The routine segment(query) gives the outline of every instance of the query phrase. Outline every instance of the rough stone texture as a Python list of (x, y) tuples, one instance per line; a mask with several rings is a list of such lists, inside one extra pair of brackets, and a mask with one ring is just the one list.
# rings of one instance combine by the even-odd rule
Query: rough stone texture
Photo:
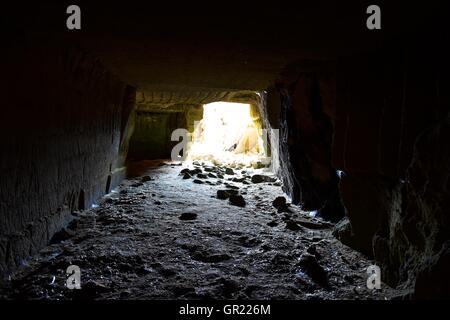
[(124, 168), (126, 163), (127, 158), (129, 149), (129, 144), (131, 137), (134, 133), (136, 118), (136, 89), (128, 85), (125, 90), (123, 102), (122, 106), (121, 125), (121, 133), (120, 148), (116, 166), (116, 168)]
[(211, 89), (200, 91), (187, 88), (181, 91), (164, 91), (160, 89), (156, 91), (138, 91), (136, 100), (138, 109), (143, 110), (149, 108), (153, 111), (185, 111), (192, 108), (192, 106), (206, 104), (219, 101), (225, 102), (246, 103), (255, 103), (258, 101), (258, 97), (254, 91), (249, 90), (227, 91), (220, 91), (213, 89)]
[(172, 147), (179, 142), (171, 142), (171, 135), (174, 130), (178, 128), (186, 128), (186, 117), (184, 113), (178, 112), (171, 112), (161, 113), (136, 111), (136, 120), (134, 132), (130, 139), (129, 158), (137, 160), (148, 159), (153, 159), (170, 158)]
[(448, 270), (448, 242), (450, 238), (448, 215), (449, 137), (448, 113), (449, 109), (449, 82), (443, 77), (448, 70), (447, 51), (440, 46), (441, 41), (422, 41), (419, 46), (405, 40), (402, 44), (388, 45), (378, 51), (340, 60), (338, 64), (339, 83), (333, 147), (333, 165), (346, 172), (340, 183), (341, 196), (347, 210), (348, 222), (343, 222), (336, 228), (335, 235), (345, 243), (375, 258), (382, 266), (384, 281), (394, 286), (400, 286), (411, 290), (410, 297), (429, 298), (449, 296), (449, 278), (444, 270)]
[[(223, 186), (197, 185), (179, 176), (179, 168), (168, 165), (159, 166), (159, 160), (136, 162), (129, 166), (130, 172), (136, 171), (132, 178), (124, 180), (115, 193), (105, 196), (98, 206), (80, 213), (74, 235), (63, 242), (46, 246), (26, 267), (18, 269), (4, 287), (0, 287), (0, 299), (30, 299), (63, 300), (94, 299), (105, 300), (128, 299), (135, 300), (160, 299), (243, 299), (248, 300), (287, 299), (291, 300), (366, 299), (386, 300), (402, 293), (383, 284), (380, 290), (369, 290), (366, 286), (366, 267), (374, 262), (336, 240), (331, 234), (331, 228), (318, 229), (305, 226), (294, 231), (286, 229), (281, 215), (273, 215), (272, 197), (284, 195), (279, 186), (236, 183), (250, 195), (259, 194), (259, 198), (248, 196), (245, 208), (230, 205), (225, 201), (210, 197)], [(66, 267), (74, 262), (82, 269), (81, 290), (66, 290)], [(318, 223), (314, 220), (296, 206), (289, 214), (292, 221)], [(149, 175), (154, 179), (147, 183), (136, 186), (143, 179), (143, 175)], [(181, 220), (181, 216), (197, 217), (193, 220)]]
[(383, 265), (388, 272), (386, 278), (389, 283), (413, 287), (412, 295), (416, 298), (437, 298), (450, 296), (450, 281), (447, 276), (450, 265), (449, 253), (450, 233), (448, 209), (450, 202), (449, 191), (450, 163), (450, 117), (448, 116), (435, 126), (427, 130), (417, 139), (411, 164), (407, 171), (407, 183), (402, 184), (397, 190), (396, 196), (392, 202), (392, 207), (383, 227), (376, 235), (373, 242), (375, 256)]
[(281, 109), (280, 104), (280, 96), (278, 91), (273, 87), (267, 89), (267, 91), (261, 92), (259, 102), (255, 105), (257, 105), (261, 119), (261, 126), (266, 130), (263, 135), (267, 157), (270, 157), (270, 168), (273, 173), (280, 177), (281, 177), (280, 159), (280, 148), (279, 131), (280, 121), (279, 114)]
[[(300, 2), (297, 10), (285, 5), (259, 6), (260, 15), (253, 4), (228, 5), (214, 15), (189, 3), (160, 9), (153, 3), (126, 6), (85, 3), (82, 10), (89, 13), (87, 28), (67, 35), (73, 43), (80, 43), (98, 56), (107, 67), (129, 83), (140, 87), (139, 103), (146, 107), (178, 108), (180, 104), (200, 103), (248, 91), (269, 89), (263, 94), (268, 110), (261, 113), (263, 122), (281, 130), (280, 139), (271, 138), (285, 186), (294, 203), (302, 204), (305, 210), (317, 210), (325, 217), (337, 218), (342, 215), (335, 168), (346, 171), (339, 186), (347, 212), (346, 220), (339, 224), (336, 234), (342, 241), (369, 255), (373, 254), (383, 265), (385, 281), (415, 289), (414, 297), (448, 295), (448, 244), (448, 213), (448, 147), (444, 138), (447, 124), (439, 122), (448, 115), (448, 51), (442, 47), (449, 42), (446, 30), (446, 10), (436, 10), (434, 5), (384, 4), (383, 30), (372, 32), (362, 27), (364, 4)], [(60, 41), (51, 35), (66, 30), (60, 14), (66, 10), (64, 3), (24, 5), (7, 3), (2, 10), (2, 43), (6, 49), (1, 51), (2, 96), (0, 211), (0, 266), (16, 265), (61, 227), (71, 210), (85, 207), (114, 184), (123, 172), (122, 165), (133, 126), (132, 89), (116, 81), (90, 58), (63, 47), (49, 48)], [(32, 43), (21, 28), (46, 35)], [(275, 79), (286, 64), (277, 88), (273, 89)], [(242, 18), (246, 23), (229, 24), (230, 13), (237, 22)], [(337, 72), (329, 68), (335, 64), (337, 60)], [(407, 41), (418, 43), (412, 48)]]
[[(334, 82), (327, 63), (300, 61), (285, 68), (276, 86), (281, 97), (280, 114), (280, 160), (284, 185), (294, 204), (301, 204), (304, 210), (318, 210), (323, 217), (341, 217), (341, 199), (345, 206), (346, 218), (337, 225), (334, 234), (344, 243), (376, 259), (382, 266), (384, 282), (411, 290), (409, 297), (434, 298), (449, 295), (449, 278), (444, 271), (448, 266), (448, 244), (450, 236), (446, 211), (448, 204), (448, 143), (443, 137), (448, 136), (449, 82), (443, 75), (448, 71), (447, 50), (440, 45), (446, 41), (423, 40), (419, 47), (417, 39), (405, 39), (401, 42), (389, 42), (375, 51), (339, 58), (336, 63), (338, 81)], [(340, 179), (335, 169), (344, 171)], [(268, 106), (277, 106), (272, 102)]]
[(191, 105), (185, 114), (186, 118), (186, 129), (191, 133), (193, 133), (195, 128), (195, 123), (202, 120), (203, 116), (203, 105)]
[[(334, 72), (330, 67), (330, 63), (316, 64), (305, 61), (287, 67), (278, 83), (278, 89), (281, 95), (280, 128), (280, 162), (285, 190), (292, 198), (292, 203), (301, 205), (303, 209), (309, 211), (318, 210), (322, 217), (337, 221), (343, 217), (344, 210), (341, 204), (338, 189), (339, 178), (331, 163), (331, 150), (333, 129), (332, 118), (334, 114), (335, 102), (335, 77)], [(316, 70), (304, 72), (305, 65)]]
[(15, 38), (6, 39), (7, 45), (1, 52), (2, 87), (1, 94), (2, 98), (0, 136), (1, 161), (0, 198), (0, 271), (3, 277), (11, 269), (21, 264), (23, 260), (48, 243), (53, 234), (71, 220), (71, 211), (89, 208), (93, 202), (112, 188), (124, 171), (118, 156), (122, 138), (126, 135), (126, 112), (128, 98), (133, 90), (106, 72), (99, 62), (72, 45), (51, 37), (34, 37), (19, 35)]
[[(272, 3), (268, 5), (257, 5), (240, 1), (223, 6), (218, 10), (213, 10), (211, 6), (200, 3), (183, 3), (175, 6), (169, 2), (143, 2), (127, 5), (120, 3), (109, 3), (107, 7), (103, 3), (89, 2), (83, 3), (83, 12), (90, 12), (83, 20), (83, 32), (72, 32), (68, 34), (74, 42), (78, 42), (95, 53), (110, 70), (119, 75), (121, 79), (147, 93), (161, 91), (178, 95), (183, 99), (182, 93), (188, 90), (209, 96), (212, 92), (230, 92), (244, 90), (264, 90), (273, 83), (282, 68), (287, 64), (298, 59), (323, 59), (368, 49), (377, 45), (384, 36), (383, 32), (367, 32), (361, 24), (365, 19), (366, 3), (344, 3), (332, 1), (298, 1), (294, 4)], [(48, 3), (37, 2), (24, 6), (20, 3), (11, 3), (4, 4), (5, 27), (15, 23), (25, 28), (47, 34), (52, 31), (68, 33), (63, 19), (67, 4), (62, 2)], [(383, 10), (389, 10), (390, 14), (382, 17), (388, 31), (411, 30), (410, 20), (417, 22), (416, 15), (409, 12), (414, 6), (422, 18), (432, 6), (412, 5), (404, 6), (400, 4), (386, 3)], [(234, 21), (243, 23), (230, 23), (230, 16)]]

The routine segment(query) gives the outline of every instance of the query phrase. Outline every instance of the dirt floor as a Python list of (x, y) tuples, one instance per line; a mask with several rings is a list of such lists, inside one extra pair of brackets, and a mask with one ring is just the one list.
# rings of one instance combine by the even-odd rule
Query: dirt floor
[[(264, 169), (235, 168), (232, 173), (216, 166), (190, 163), (189, 170), (180, 171), (188, 166), (158, 161), (142, 161), (133, 165), (132, 175), (91, 209), (76, 213), (74, 222), (54, 237), (51, 244), (25, 263), (7, 282), (0, 295), (4, 299), (236, 299), (391, 299), (397, 292), (383, 284), (380, 290), (368, 290), (366, 269), (373, 262), (339, 242), (331, 234), (332, 224), (314, 218), (280, 198), (273, 202), (279, 196), (284, 196), (280, 182)], [(66, 270), (69, 265), (78, 265), (81, 270), (81, 290), (69, 290), (66, 286)], [(227, 192), (217, 190), (237, 190)]]

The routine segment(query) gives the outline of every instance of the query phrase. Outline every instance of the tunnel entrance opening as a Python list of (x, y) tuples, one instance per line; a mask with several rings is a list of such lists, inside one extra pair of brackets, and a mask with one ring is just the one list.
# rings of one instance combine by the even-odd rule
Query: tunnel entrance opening
[(216, 164), (251, 166), (260, 161), (265, 157), (262, 135), (262, 131), (255, 122), (251, 112), (251, 105), (242, 103), (218, 102), (203, 105), (203, 119), (195, 123), (192, 141), (188, 154), (188, 160), (205, 160), (210, 161)]

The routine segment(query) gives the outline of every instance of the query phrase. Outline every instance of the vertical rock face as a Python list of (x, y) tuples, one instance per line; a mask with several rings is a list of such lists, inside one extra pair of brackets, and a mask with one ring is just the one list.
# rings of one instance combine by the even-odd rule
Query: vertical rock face
[(260, 99), (255, 105), (257, 106), (262, 128), (266, 130), (262, 132), (266, 150), (265, 151), (267, 157), (270, 157), (271, 167), (271, 171), (276, 175), (281, 176), (279, 151), (280, 149), (279, 132), (280, 120), (279, 116), (280, 110), (280, 96), (278, 91), (273, 86), (266, 91), (260, 93)]
[(23, 260), (46, 244), (54, 233), (67, 223), (72, 211), (89, 207), (94, 201), (117, 184), (124, 171), (119, 160), (119, 152), (126, 153), (126, 148), (121, 147), (125, 138), (129, 112), (133, 105), (134, 89), (115, 79), (94, 59), (70, 44), (46, 38), (20, 36), (13, 39), (7, 39), (7, 45), (2, 50), (0, 59), (2, 71), (0, 145), (2, 155), (0, 166), (1, 173), (0, 186), (0, 271), (3, 277), (10, 269), (21, 264)]
[(337, 221), (343, 217), (344, 211), (340, 201), (338, 189), (339, 178), (331, 163), (331, 151), (333, 128), (332, 119), (334, 110), (335, 90), (335, 80), (332, 72), (308, 72), (296, 71), (296, 66), (289, 66), (278, 86), (281, 95), (280, 118), (280, 162), (282, 170), (282, 177), (287, 193), (291, 196), (293, 204), (301, 204), (304, 210), (312, 211), (317, 210), (322, 217)]
[[(449, 254), (450, 235), (448, 210), (449, 200), (449, 96), (450, 89), (448, 80), (444, 76), (448, 69), (445, 50), (437, 43), (427, 43), (421, 47), (410, 44), (388, 44), (374, 51), (337, 59), (336, 80), (321, 68), (309, 68), (307, 62), (289, 66), (282, 75), (277, 87), (281, 103), (277, 105), (267, 98), (267, 107), (279, 110), (281, 175), (287, 192), (295, 203), (301, 204), (305, 210), (318, 210), (322, 216), (337, 220), (345, 213), (346, 217), (336, 227), (335, 234), (342, 242), (376, 259), (382, 267), (383, 280), (389, 284), (411, 289), (413, 297), (440, 297), (449, 295)], [(344, 172), (339, 180), (336, 169)], [(268, 110), (266, 115), (276, 114), (275, 110)]]
[(450, 168), (450, 117), (448, 116), (421, 134), (416, 141), (411, 163), (407, 170), (406, 182), (399, 188), (392, 204), (392, 209), (378, 232), (373, 239), (373, 246), (375, 258), (380, 261), (387, 272), (386, 280), (393, 284), (400, 283), (405, 286), (414, 287), (413, 296), (417, 298), (437, 298), (450, 295), (450, 280), (447, 273), (450, 268), (450, 217), (448, 213), (448, 208), (450, 204), (449, 188)]
[(169, 112), (165, 113), (151, 112), (142, 112), (138, 111), (136, 115), (136, 119), (134, 131), (130, 141), (129, 158), (137, 160), (146, 159), (153, 159), (170, 158), (172, 147), (179, 142), (171, 142), (171, 135), (174, 129), (186, 127), (186, 117), (184, 113), (180, 112)]
[(388, 46), (375, 53), (340, 60), (338, 64), (339, 82), (333, 146), (333, 165), (347, 173), (340, 183), (340, 190), (347, 212), (348, 220), (338, 224), (335, 235), (345, 243), (375, 258), (382, 266), (384, 281), (393, 286), (398, 285), (413, 289), (415, 297), (440, 297), (449, 295), (449, 278), (443, 270), (448, 270), (449, 217), (447, 207), (449, 203), (448, 179), (449, 173), (449, 147), (448, 138), (449, 84), (444, 77), (444, 70), (448, 70), (444, 51), (436, 44), (427, 43), (422, 46)]

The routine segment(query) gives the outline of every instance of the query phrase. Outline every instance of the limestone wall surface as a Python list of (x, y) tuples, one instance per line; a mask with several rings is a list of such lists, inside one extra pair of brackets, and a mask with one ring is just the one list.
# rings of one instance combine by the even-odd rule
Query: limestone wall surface
[[(71, 218), (71, 212), (88, 208), (100, 197), (112, 189), (125, 173), (119, 154), (135, 93), (133, 89), (107, 72), (97, 60), (71, 44), (45, 36), (31, 36), (23, 34), (7, 40), (7, 44), (0, 54), (1, 73), (0, 140), (0, 270), (2, 275), (22, 264), (24, 260), (48, 243), (54, 233), (63, 227)], [(122, 148), (122, 153), (126, 152), (126, 148)]]

